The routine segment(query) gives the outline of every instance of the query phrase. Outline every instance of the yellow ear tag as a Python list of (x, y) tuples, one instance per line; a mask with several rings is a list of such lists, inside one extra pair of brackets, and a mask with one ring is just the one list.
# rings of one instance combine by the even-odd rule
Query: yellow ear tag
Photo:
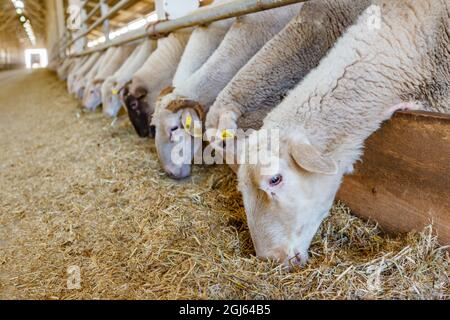
[(233, 138), (234, 136), (234, 134), (228, 130), (226, 129), (221, 132), (221, 139), (224, 140), (228, 139), (229, 138)]
[(112, 89), (112, 93), (113, 95), (117, 95), (118, 94), (118, 90), (116, 89)]
[(186, 118), (185, 127), (186, 130), (190, 130), (192, 122), (192, 118), (189, 114)]

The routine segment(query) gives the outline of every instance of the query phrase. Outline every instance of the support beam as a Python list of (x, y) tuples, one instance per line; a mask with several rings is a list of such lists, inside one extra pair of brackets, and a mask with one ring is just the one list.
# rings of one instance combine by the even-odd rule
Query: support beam
[(101, 2), (100, 2), (96, 4), (89, 12), (86, 18), (86, 22), (87, 21), (93, 17), (97, 12), (100, 8), (101, 6)]
[[(62, 44), (63, 45), (67, 42), (70, 36), (70, 34), (66, 27), (65, 14), (65, 9), (63, 1), (53, 0), (56, 10), (56, 20), (57, 26), (58, 38), (62, 39), (62, 42), (58, 42), (56, 43), (57, 47), (58, 49), (58, 45)], [(53, 53), (53, 57), (59, 56), (60, 58), (64, 57), (65, 53), (66, 52), (59, 52), (59, 50)]]
[[(86, 36), (86, 35), (105, 21), (105, 20), (110, 18), (123, 8), (130, 4), (133, 0), (121, 0), (114, 6), (109, 10), (107, 14), (104, 15), (94, 23), (84, 32), (80, 34), (70, 41), (67, 45), (68, 46), (69, 46), (79, 39)], [(63, 51), (66, 48), (62, 48)]]
[[(110, 25), (109, 20), (110, 19), (105, 19), (103, 22), (103, 26), (102, 28), (106, 43), (109, 42)], [(108, 14), (110, 10), (109, 6), (106, 0), (100, 0), (100, 10), (102, 17), (108, 15)]]

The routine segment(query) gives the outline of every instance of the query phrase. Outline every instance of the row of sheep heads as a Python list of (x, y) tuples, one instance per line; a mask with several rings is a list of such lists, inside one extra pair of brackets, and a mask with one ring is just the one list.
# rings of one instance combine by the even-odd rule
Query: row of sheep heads
[[(223, 102), (223, 96), (258, 98), (266, 90), (271, 93), (272, 105), (263, 107), (273, 111), (265, 118), (263, 129), (277, 128), (281, 130), (278, 172), (264, 173), (261, 165), (241, 165), (237, 168), (239, 188), (242, 194), (249, 227), (257, 255), (263, 258), (275, 259), (286, 264), (301, 264), (307, 262), (309, 245), (321, 222), (328, 214), (344, 174), (351, 172), (353, 164), (361, 156), (363, 141), (398, 109), (423, 109), (424, 105), (417, 103), (402, 103), (403, 95), (388, 82), (393, 78), (400, 78), (404, 70), (410, 70), (405, 90), (415, 88), (417, 96), (433, 96), (433, 92), (420, 92), (427, 88), (415, 87), (430, 72), (419, 72), (426, 65), (437, 65), (436, 77), (449, 77), (444, 70), (450, 59), (440, 48), (448, 48), (449, 43), (423, 41), (420, 35), (399, 38), (397, 32), (391, 26), (402, 25), (403, 32), (419, 29), (426, 33), (427, 38), (437, 38), (442, 30), (449, 30), (442, 23), (449, 14), (445, 1), (427, 0), (423, 1), (407, 0), (397, 1), (316, 0), (308, 2), (290, 17), (271, 40), (262, 41), (253, 54), (248, 50), (249, 56), (230, 78), (226, 78), (214, 98)], [(186, 78), (179, 83), (158, 79), (159, 91), (149, 85), (151, 79), (135, 75), (129, 87), (124, 89), (123, 100), (131, 120), (138, 133), (143, 136), (155, 135), (158, 154), (164, 168), (172, 177), (181, 178), (190, 175), (191, 161), (174, 168), (170, 162), (174, 132), (182, 133), (182, 143), (193, 147), (190, 157), (203, 147), (192, 142), (197, 135), (195, 123), (200, 123), (199, 134), (203, 133), (203, 124), (220, 130), (207, 138), (216, 150), (221, 150), (234, 138), (239, 112), (231, 113), (214, 107), (218, 104), (206, 99), (215, 78), (206, 76), (215, 72), (213, 68), (202, 74), (208, 81), (198, 82), (209, 89), (201, 94), (202, 85), (197, 87), (198, 92), (186, 90), (196, 84), (197, 78)], [(327, 84), (340, 75), (339, 70), (350, 65), (358, 67), (358, 75), (367, 75), (365, 67), (351, 61), (349, 52), (358, 52), (355, 58), (379, 52), (370, 63), (377, 64), (378, 72), (388, 72), (390, 77), (381, 77), (364, 83), (368, 86), (364, 92), (379, 92), (375, 99), (370, 96), (364, 105), (359, 105), (360, 97), (349, 91), (338, 100), (329, 96), (341, 89), (327, 90)], [(227, 39), (236, 41), (235, 46), (245, 51), (246, 44), (259, 34), (252, 25), (250, 35), (224, 38), (220, 46), (210, 57), (209, 62), (213, 57), (221, 62), (212, 66), (217, 69), (234, 63), (236, 57), (220, 50)], [(288, 75), (287, 86), (277, 81), (258, 78), (264, 66), (280, 68), (275, 74)], [(287, 47), (285, 41), (298, 52), (306, 52), (312, 43), (324, 45), (309, 56), (282, 56)], [(368, 18), (381, 7), (380, 31), (368, 30)], [(387, 62), (382, 58), (384, 52), (392, 52), (403, 63), (387, 68), (382, 67)], [(250, 93), (236, 89), (242, 78), (257, 80)], [(349, 146), (332, 146), (331, 150), (345, 150), (331, 154), (323, 151), (328, 147), (320, 145), (322, 140), (339, 144), (346, 140)], [(318, 102), (329, 101), (318, 108), (308, 108), (302, 111), (300, 101)], [(270, 53), (277, 50), (283, 61), (265, 60)], [(425, 44), (430, 46), (429, 51), (438, 53), (432, 56), (415, 49)], [(436, 96), (436, 108), (440, 108), (448, 97)], [(274, 30), (282, 24), (275, 16), (277, 11), (271, 10), (275, 22), (271, 25)], [(348, 140), (327, 137), (324, 133), (352, 137)], [(343, 132), (350, 126), (337, 126), (345, 120), (352, 124), (350, 132)], [(246, 22), (253, 19), (240, 18), (239, 24), (245, 30)], [(395, 42), (407, 42), (400, 48), (391, 48)], [(317, 91), (325, 96), (320, 99), (312, 98)], [(419, 13), (424, 17), (411, 25)], [(362, 83), (362, 79), (355, 86), (355, 93)], [(351, 79), (339, 83), (353, 84)], [(248, 152), (259, 153), (259, 147)], [(402, 58), (415, 55), (415, 60)], [(266, 15), (263, 28), (270, 19)], [(347, 26), (352, 28), (344, 35)], [(362, 43), (358, 37), (366, 37)], [(350, 77), (344, 71), (342, 77)], [(311, 136), (314, 131), (319, 137)], [(324, 25), (323, 30), (316, 25)], [(236, 158), (231, 150), (231, 158)], [(239, 70), (239, 75), (232, 79)]]

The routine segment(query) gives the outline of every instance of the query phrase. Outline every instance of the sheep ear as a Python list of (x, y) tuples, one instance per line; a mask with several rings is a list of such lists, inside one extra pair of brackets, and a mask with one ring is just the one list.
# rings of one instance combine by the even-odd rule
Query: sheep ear
[(330, 157), (324, 156), (313, 146), (309, 144), (305, 143), (298, 143), (290, 141), (289, 144), (289, 152), (294, 160), (300, 167), (309, 172), (322, 174), (331, 175), (337, 174), (338, 170), (338, 166), (334, 159)]

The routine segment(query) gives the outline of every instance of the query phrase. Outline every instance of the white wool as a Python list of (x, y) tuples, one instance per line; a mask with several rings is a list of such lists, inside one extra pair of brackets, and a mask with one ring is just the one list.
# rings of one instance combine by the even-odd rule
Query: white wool
[[(374, 3), (379, 7), (370, 7), (344, 35), (321, 62), (267, 117), (261, 130), (279, 129), (281, 141), (278, 173), (282, 176), (283, 184), (270, 186), (267, 191), (262, 188), (274, 178), (260, 173), (260, 165), (241, 165), (238, 174), (239, 187), (242, 193), (253, 241), (257, 244), (257, 254), (262, 257), (272, 257), (285, 262), (298, 254), (304, 264), (307, 257), (307, 251), (313, 235), (323, 219), (327, 215), (342, 179), (362, 153), (364, 142), (383, 122), (391, 117), (395, 106), (399, 108), (431, 107), (437, 110), (448, 110), (450, 69), (449, 39), (450, 29), (449, 23), (450, 6), (447, 0), (381, 0)], [(377, 9), (381, 10), (381, 28), (373, 28), (368, 22)], [(267, 201), (260, 201), (262, 192), (269, 193)], [(266, 226), (277, 226), (276, 232)], [(423, 86), (424, 82), (431, 86)]]

